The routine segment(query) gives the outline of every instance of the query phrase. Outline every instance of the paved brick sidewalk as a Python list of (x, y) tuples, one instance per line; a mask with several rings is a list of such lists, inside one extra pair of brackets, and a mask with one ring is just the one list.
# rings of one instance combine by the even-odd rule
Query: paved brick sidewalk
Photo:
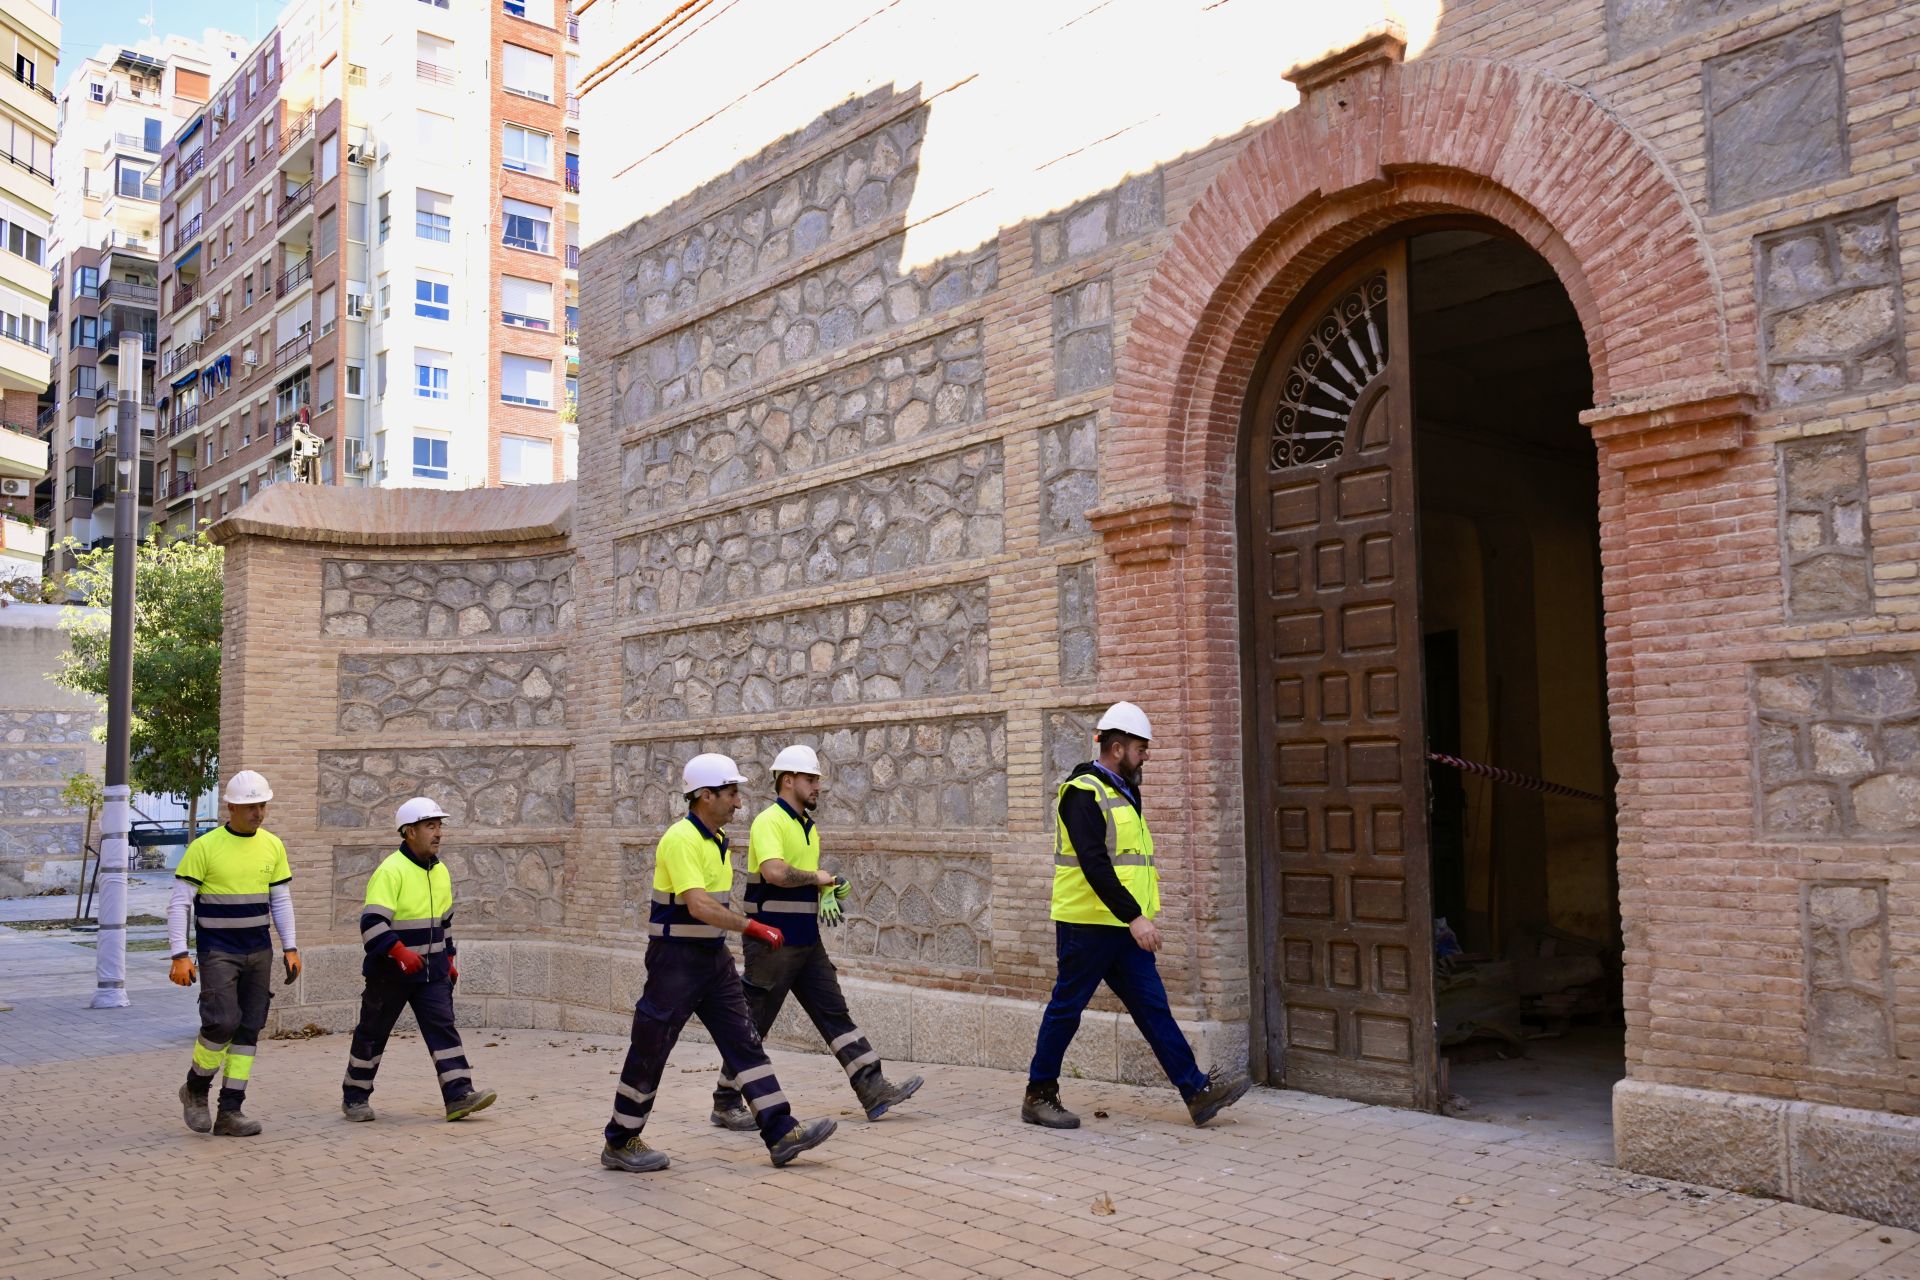
[[(423, 1277), (777, 1276), (789, 1280), (1034, 1276), (1337, 1280), (1341, 1277), (1793, 1277), (1797, 1280), (1920, 1277), (1920, 1235), (1806, 1209), (1629, 1176), (1570, 1158), (1508, 1129), (1260, 1090), (1203, 1133), (1190, 1128), (1171, 1091), (1079, 1083), (1066, 1092), (1088, 1123), (1079, 1133), (1049, 1133), (1017, 1122), (1018, 1078), (982, 1069), (927, 1066), (928, 1086), (905, 1112), (870, 1126), (854, 1115), (844, 1077), (824, 1055), (775, 1054), (783, 1083), (801, 1115), (838, 1114), (840, 1134), (784, 1171), (771, 1170), (756, 1138), (712, 1129), (705, 1121), (714, 1055), (707, 1045), (683, 1044), (668, 1072), (648, 1138), (675, 1158), (670, 1172), (638, 1177), (602, 1171), (595, 1160), (622, 1042), (531, 1031), (470, 1032), (479, 1078), (503, 1095), (498, 1106), (457, 1126), (441, 1122), (426, 1053), (416, 1037), (395, 1037), (382, 1068), (376, 1125), (348, 1126), (336, 1113), (345, 1037), (263, 1044), (249, 1108), (269, 1127), (257, 1140), (211, 1139), (184, 1130), (172, 1094), (186, 1062), (189, 1014), (173, 1047), (0, 1070), (0, 1142), (9, 1176), (0, 1184), (0, 1276), (21, 1280), (50, 1276)], [(39, 1014), (22, 1007), (0, 1035), (36, 1034)]]

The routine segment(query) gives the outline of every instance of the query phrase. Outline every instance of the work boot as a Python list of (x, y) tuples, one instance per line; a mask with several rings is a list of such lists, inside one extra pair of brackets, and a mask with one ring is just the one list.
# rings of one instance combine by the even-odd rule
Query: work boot
[(445, 1111), (446, 1119), (450, 1122), (460, 1120), (473, 1113), (484, 1109), (493, 1104), (496, 1099), (496, 1092), (489, 1090), (474, 1090), (446, 1103)]
[(916, 1076), (898, 1084), (891, 1083), (883, 1077), (877, 1077), (866, 1087), (856, 1084), (855, 1091), (869, 1121), (878, 1120), (892, 1107), (906, 1101), (916, 1093), (923, 1083), (922, 1077)]
[(783, 1167), (801, 1153), (819, 1145), (834, 1133), (838, 1124), (833, 1118), (822, 1118), (803, 1125), (797, 1125), (768, 1149), (774, 1167)]
[(1060, 1100), (1057, 1082), (1029, 1083), (1021, 1110), (1021, 1117), (1024, 1122), (1054, 1129), (1077, 1129), (1081, 1123), (1078, 1116), (1064, 1108)]
[(617, 1146), (611, 1143), (605, 1145), (600, 1155), (600, 1161), (603, 1167), (618, 1171), (641, 1173), (663, 1170), (669, 1167), (670, 1159), (665, 1153), (650, 1149), (639, 1134), (635, 1134)]
[(183, 1107), (183, 1117), (188, 1129), (198, 1133), (209, 1133), (214, 1125), (208, 1106), (209, 1099), (208, 1092), (194, 1090), (190, 1084), (183, 1083), (179, 1091), (179, 1097)]
[(213, 1125), (212, 1131), (215, 1136), (234, 1136), (245, 1137), (256, 1136), (262, 1132), (262, 1125), (258, 1121), (248, 1118), (237, 1108), (231, 1110), (223, 1109), (219, 1111)]
[(1186, 1102), (1194, 1126), (1204, 1126), (1221, 1111), (1241, 1099), (1250, 1089), (1252, 1083), (1246, 1075), (1236, 1074), (1222, 1078), (1210, 1073), (1207, 1085)]
[(757, 1123), (750, 1110), (743, 1101), (737, 1099), (724, 1108), (716, 1106), (710, 1115), (710, 1121), (713, 1125), (737, 1132), (751, 1132), (757, 1128)]
[(351, 1122), (371, 1122), (376, 1119), (376, 1115), (368, 1100), (343, 1100), (342, 1107), (342, 1115)]

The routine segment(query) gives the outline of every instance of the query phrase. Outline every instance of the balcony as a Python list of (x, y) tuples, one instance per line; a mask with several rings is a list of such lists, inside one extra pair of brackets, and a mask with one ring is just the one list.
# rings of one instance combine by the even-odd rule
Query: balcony
[[(100, 351), (98, 361), (103, 364), (109, 360), (117, 361), (119, 357), (119, 336), (123, 329), (107, 329), (102, 332)], [(144, 356), (151, 357), (156, 353), (157, 337), (155, 333), (143, 329), (139, 331), (142, 339), (142, 348)]]
[(294, 338), (275, 349), (273, 368), (276, 372), (304, 358), (310, 351), (313, 339), (312, 331), (303, 331)]
[(199, 292), (199, 281), (184, 281), (175, 285), (171, 310), (177, 311), (185, 307), (195, 300)]
[(301, 284), (311, 279), (312, 269), (312, 257), (308, 256), (303, 258), (285, 271), (277, 278), (273, 286), (273, 290), (276, 296), (284, 297)]
[(565, 250), (565, 266), (567, 270), (578, 271), (580, 263), (580, 251), (578, 246), (568, 245)]
[(184, 161), (178, 167), (172, 190), (176, 194), (189, 182), (205, 169), (207, 162), (207, 156), (204, 146), (198, 148)]
[(455, 84), (455, 76), (452, 70), (425, 60), (416, 60), (416, 72), (418, 79), (425, 82), (449, 86)]
[(568, 94), (566, 101), (566, 115), (569, 120), (578, 120), (580, 113), (579, 99), (576, 95)]
[(156, 495), (160, 500), (169, 502), (178, 500), (194, 492), (196, 485), (195, 474), (190, 472), (178, 472), (168, 476), (161, 476), (156, 484)]
[(99, 298), (102, 305), (124, 305), (150, 309), (158, 306), (158, 289), (155, 285), (130, 283), (125, 281), (108, 280), (100, 289)]
[(44, 433), (58, 419), (58, 405), (51, 405), (40, 410), (36, 418), (36, 429)]
[(0, 544), (9, 558), (24, 559), (36, 564), (44, 559), (49, 541), (49, 530), (43, 527), (36, 527), (12, 518), (0, 519)]
[(197, 214), (181, 225), (177, 231), (170, 252), (176, 252), (200, 235), (204, 219), (204, 214)]
[(280, 227), (284, 228), (310, 206), (314, 197), (315, 185), (311, 179), (290, 193), (283, 194), (277, 220)]
[(114, 145), (118, 148), (137, 151), (146, 154), (159, 154), (159, 148), (147, 144), (144, 136), (123, 132), (116, 131), (113, 136)]
[(310, 110), (298, 116), (289, 116), (283, 123), (278, 155), (284, 157), (297, 148), (311, 135), (316, 114)]
[(173, 438), (189, 432), (199, 425), (200, 417), (200, 406), (194, 405), (178, 411), (169, 420), (166, 433), (167, 438)]
[(196, 340), (176, 346), (169, 351), (162, 365), (162, 377), (170, 376), (182, 369), (198, 364), (204, 348), (204, 339)]
[(565, 171), (564, 183), (566, 192), (573, 194), (580, 194), (580, 179), (579, 172), (576, 168), (568, 167)]
[(566, 23), (567, 41), (574, 43), (578, 43), (580, 39), (580, 24), (577, 17), (569, 17)]
[(564, 332), (563, 342), (566, 347), (579, 347), (580, 332), (577, 327), (568, 327)]
[(37, 78), (31, 79), (21, 73), (17, 63), (14, 72), (17, 80), (35, 93), (43, 97), (49, 102), (57, 102), (54, 93), (46, 86), (38, 83)]

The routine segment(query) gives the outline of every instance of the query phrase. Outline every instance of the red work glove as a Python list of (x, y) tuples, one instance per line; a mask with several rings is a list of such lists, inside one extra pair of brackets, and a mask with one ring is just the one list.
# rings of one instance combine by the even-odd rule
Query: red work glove
[(778, 949), (783, 945), (784, 937), (780, 930), (756, 920), (750, 922), (744, 931), (746, 937), (757, 939), (771, 948)]
[(457, 983), (459, 973), (456, 962), (450, 959), (449, 964), (449, 977), (450, 983)]
[(423, 959), (403, 943), (397, 943), (388, 954), (398, 966), (403, 974), (410, 976), (420, 973), (424, 967)]

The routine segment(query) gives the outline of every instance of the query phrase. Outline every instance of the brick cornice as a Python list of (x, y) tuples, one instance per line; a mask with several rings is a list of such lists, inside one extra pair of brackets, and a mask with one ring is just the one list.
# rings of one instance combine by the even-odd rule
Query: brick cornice
[(1710, 473), (1724, 468), (1746, 441), (1752, 418), (1761, 401), (1758, 389), (1744, 384), (1717, 380), (1658, 388), (1645, 395), (1584, 411), (1579, 418), (1591, 431), (1600, 451), (1602, 464), (1621, 473), (1630, 485)]
[(1104, 554), (1117, 566), (1135, 566), (1167, 562), (1188, 540), (1188, 529), (1198, 503), (1191, 497), (1165, 490), (1157, 493), (1114, 499), (1087, 512), (1090, 525), (1102, 536)]

